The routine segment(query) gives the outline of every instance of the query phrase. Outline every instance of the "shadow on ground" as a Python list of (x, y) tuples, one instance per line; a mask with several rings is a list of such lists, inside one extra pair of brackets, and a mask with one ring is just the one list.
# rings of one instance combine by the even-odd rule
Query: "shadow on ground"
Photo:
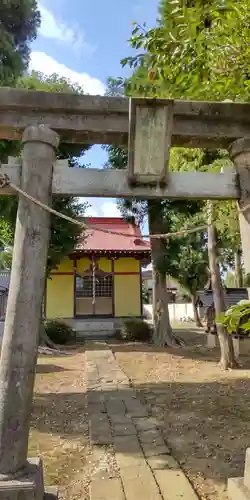
[[(219, 346), (212, 349), (207, 349), (207, 336), (202, 329), (198, 329), (191, 331), (183, 328), (175, 331), (175, 333), (186, 343), (185, 347), (169, 348), (168, 347), (162, 348), (146, 342), (126, 342), (110, 338), (107, 342), (110, 348), (117, 352), (130, 352), (162, 354), (166, 353), (183, 358), (194, 360), (207, 361), (212, 363), (217, 362), (219, 363), (220, 357), (220, 351)], [(240, 362), (244, 369), (250, 369), (250, 345), (249, 347), (249, 351), (241, 355)], [(100, 350), (100, 343), (96, 342), (86, 343), (87, 350), (91, 350), (96, 351)], [(240, 342), (244, 348), (244, 342), (243, 338)]]
[(60, 372), (69, 371), (69, 369), (64, 367), (52, 364), (44, 363), (46, 364), (40, 364), (38, 363), (36, 367), (36, 373), (39, 374), (53, 373)]
[[(174, 456), (179, 462), (191, 480), (195, 479), (215, 483), (224, 490), (227, 478), (243, 475), (245, 451), (250, 444), (250, 379), (230, 379), (229, 381), (205, 383), (201, 384), (175, 382), (152, 384), (136, 384), (137, 398), (145, 404), (149, 414), (167, 442)], [(86, 396), (82, 393), (77, 393), (73, 393), (35, 395), (32, 427), (42, 433), (59, 433), (61, 437), (77, 437), (86, 431)], [(128, 390), (102, 392), (94, 391), (95, 396), (100, 403), (106, 399), (115, 401), (129, 398)], [(126, 454), (131, 452), (127, 444), (129, 440), (133, 440), (133, 435), (119, 445), (119, 452)]]

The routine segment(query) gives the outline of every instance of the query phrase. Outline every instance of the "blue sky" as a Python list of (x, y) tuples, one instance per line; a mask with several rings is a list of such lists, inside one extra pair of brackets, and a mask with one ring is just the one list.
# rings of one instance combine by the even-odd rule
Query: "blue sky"
[[(150, 26), (154, 26), (157, 15), (158, 0), (94, 0), (39, 0), (39, 6), (42, 17), (42, 22), (38, 37), (32, 45), (30, 68), (48, 74), (56, 73), (80, 84), (86, 93), (93, 94), (104, 94), (107, 77), (126, 76), (129, 69), (121, 69), (120, 60), (133, 52), (127, 41), (131, 33), (133, 20), (141, 23), (145, 22)], [(115, 200), (98, 198), (93, 198), (88, 200), (91, 204), (88, 215), (101, 216), (119, 216)], [(107, 158), (105, 153), (100, 146), (93, 146), (84, 158), (84, 162), (95, 168), (101, 168)]]

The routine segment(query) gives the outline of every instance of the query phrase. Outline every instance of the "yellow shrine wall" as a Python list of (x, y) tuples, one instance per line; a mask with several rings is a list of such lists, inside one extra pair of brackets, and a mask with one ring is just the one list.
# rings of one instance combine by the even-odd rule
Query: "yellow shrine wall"
[(74, 315), (74, 262), (68, 258), (65, 258), (57, 269), (51, 273), (51, 277), (47, 279), (46, 288), (46, 301), (45, 305), (46, 309), (46, 319), (61, 318), (72, 318)]
[[(141, 291), (140, 262), (132, 257), (121, 257), (114, 261), (114, 317), (126, 317), (141, 316)], [(74, 318), (74, 261), (66, 257), (57, 269), (51, 273), (51, 277), (47, 280), (46, 295), (46, 316), (48, 319), (57, 318)], [(91, 262), (89, 256), (84, 256), (76, 261), (76, 272), (80, 273), (88, 269)], [(105, 256), (98, 259), (98, 267), (105, 272), (112, 272), (112, 261)]]

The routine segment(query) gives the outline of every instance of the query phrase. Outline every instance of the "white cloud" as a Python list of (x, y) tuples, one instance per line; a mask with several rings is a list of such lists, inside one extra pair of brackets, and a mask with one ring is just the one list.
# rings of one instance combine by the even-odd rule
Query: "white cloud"
[(63, 22), (59, 19), (56, 19), (54, 15), (51, 10), (46, 9), (39, 1), (39, 8), (41, 15), (41, 25), (39, 30), (39, 34), (44, 37), (54, 39), (67, 44), (71, 47), (70, 48), (76, 51), (83, 50), (86, 52), (93, 54), (96, 49), (92, 45), (85, 41), (84, 36), (80, 27), (76, 25), (73, 27), (69, 26)]
[(63, 64), (58, 63), (57, 61), (43, 52), (32, 52), (31, 54), (29, 68), (31, 70), (42, 72), (46, 75), (50, 75), (54, 73), (58, 74), (58, 75), (67, 79), (72, 83), (76, 83), (82, 87), (84, 93), (94, 95), (103, 95), (105, 91), (105, 87), (103, 83), (98, 79), (93, 77), (86, 73), (79, 73), (69, 68)]
[(98, 217), (99, 215), (97, 210), (92, 206), (92, 205), (88, 207), (84, 212), (84, 216), (89, 217)]
[(103, 200), (99, 198), (95, 200), (96, 199), (90, 198), (79, 198), (80, 203), (81, 202), (88, 202), (89, 206), (86, 210), (85, 209), (84, 215), (88, 217), (121, 217), (121, 214), (117, 207), (116, 203), (111, 201), (104, 201), (104, 203), (99, 203)]
[(104, 202), (101, 206), (101, 215), (105, 217), (121, 217), (121, 215), (120, 211), (117, 206), (115, 202)]

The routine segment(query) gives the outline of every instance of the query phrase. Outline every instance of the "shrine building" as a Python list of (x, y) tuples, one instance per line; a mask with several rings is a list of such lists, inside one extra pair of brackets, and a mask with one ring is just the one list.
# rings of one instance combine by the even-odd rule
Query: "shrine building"
[[(101, 217), (83, 219), (90, 228), (83, 232), (73, 253), (65, 257), (58, 268), (53, 271), (47, 281), (45, 307), (45, 315), (47, 319), (59, 319), (76, 320), (81, 320), (93, 318), (117, 318), (142, 317), (142, 278), (141, 265), (150, 263), (150, 247), (149, 242), (142, 239), (139, 227), (135, 224), (126, 222), (123, 218)], [(99, 228), (112, 232), (100, 232)]]

